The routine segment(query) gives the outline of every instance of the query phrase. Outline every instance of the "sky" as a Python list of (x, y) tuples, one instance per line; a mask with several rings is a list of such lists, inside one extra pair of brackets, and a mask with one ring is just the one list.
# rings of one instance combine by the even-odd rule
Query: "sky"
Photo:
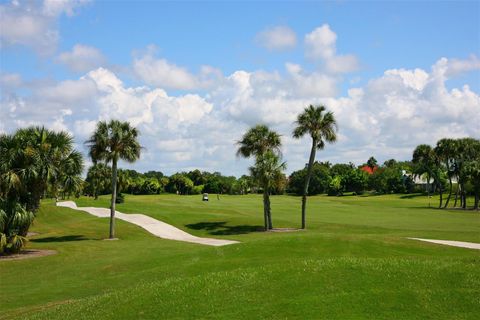
[(480, 137), (480, 1), (391, 1), (227, 2), (94, 1), (83, 0), (0, 1), (0, 132), (13, 133), (16, 129), (32, 125), (43, 125), (53, 130), (65, 130), (74, 136), (76, 148), (88, 156), (85, 143), (99, 120), (118, 119), (129, 122), (140, 130), (143, 149), (140, 159), (133, 164), (122, 163), (121, 167), (143, 171), (156, 170), (169, 174), (197, 169), (237, 176), (247, 173), (253, 161), (236, 157), (236, 142), (249, 127), (262, 123), (281, 134), (283, 160), (287, 162), (287, 173), (303, 168), (308, 159), (311, 142), (308, 137), (296, 141), (291, 135), (296, 117), (307, 105), (323, 105), (335, 115), (338, 125), (338, 141), (317, 153), (317, 160), (361, 165), (372, 155), (381, 163), (387, 159), (410, 160), (415, 146), (425, 143), (433, 145), (442, 137)]

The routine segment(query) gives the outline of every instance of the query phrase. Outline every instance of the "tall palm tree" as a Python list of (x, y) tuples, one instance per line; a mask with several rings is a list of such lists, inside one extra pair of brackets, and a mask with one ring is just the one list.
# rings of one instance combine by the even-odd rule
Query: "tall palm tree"
[(89, 153), (93, 161), (103, 161), (112, 163), (112, 192), (111, 203), (110, 226), (110, 239), (115, 238), (115, 208), (117, 193), (117, 169), (118, 161), (121, 159), (131, 163), (137, 160), (140, 156), (141, 147), (138, 140), (139, 131), (127, 122), (121, 122), (117, 120), (111, 120), (110, 122), (102, 121), (98, 123), (95, 131), (91, 137), (86, 142), (90, 149)]
[(249, 168), (253, 178), (262, 186), (263, 190), (264, 216), (264, 226), (266, 231), (273, 228), (271, 215), (270, 196), (270, 192), (275, 182), (286, 168), (286, 162), (280, 163), (280, 157), (270, 150), (258, 156), (255, 162), (255, 166)]
[(338, 129), (335, 118), (332, 112), (326, 111), (326, 107), (322, 105), (316, 106), (310, 105), (297, 117), (296, 126), (293, 132), (293, 137), (299, 139), (308, 133), (312, 139), (312, 143), (309, 161), (304, 186), (302, 198), (302, 229), (306, 229), (306, 204), (309, 184), (312, 174), (313, 164), (315, 160), (316, 150), (321, 150), (325, 147), (325, 142), (334, 143), (337, 137), (336, 133)]
[[(264, 186), (264, 211), (265, 229), (267, 230), (272, 228), (270, 207), (268, 194), (270, 185), (267, 185), (265, 179), (268, 175), (266, 170), (268, 166), (270, 171), (278, 164), (280, 155), (281, 140), (279, 134), (274, 131), (272, 131), (265, 125), (257, 125), (248, 130), (237, 143), (239, 147), (237, 151), (237, 156), (241, 156), (248, 158), (252, 156), (255, 157), (255, 167), (251, 167), (251, 173), (256, 175), (258, 180), (262, 177)], [(280, 170), (281, 166), (277, 168)]]

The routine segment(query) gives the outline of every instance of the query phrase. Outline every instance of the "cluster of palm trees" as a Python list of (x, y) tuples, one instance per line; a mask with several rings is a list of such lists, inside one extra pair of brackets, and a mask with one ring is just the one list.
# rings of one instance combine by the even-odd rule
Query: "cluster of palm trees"
[[(457, 208), (457, 202), (463, 210), (467, 208), (467, 192), (470, 188), (474, 195), (474, 203), (473, 208), (478, 210), (480, 197), (480, 140), (472, 138), (453, 139), (445, 138), (438, 141), (435, 147), (424, 144), (417, 146), (413, 153), (413, 163), (415, 166), (414, 174), (418, 175), (422, 175), (426, 177), (427, 185), (427, 192), (436, 191), (439, 193), (439, 208), (447, 208), (451, 202), (454, 186), (456, 180), (456, 189), (455, 198), (453, 206)], [(448, 179), (448, 194), (447, 199), (443, 203), (443, 194), (446, 190), (446, 182)], [(431, 180), (433, 181), (432, 186), (429, 185)]]
[(67, 132), (55, 132), (42, 127), (31, 127), (24, 129), (20, 129), (12, 135), (4, 134), (0, 135), (0, 253), (9, 253), (18, 252), (26, 241), (26, 234), (40, 205), (40, 200), (48, 193), (55, 197), (61, 194), (79, 193), (82, 185), (81, 174), (83, 167), (83, 160), (81, 154), (73, 148), (73, 138)]
[[(238, 156), (249, 157), (255, 157), (255, 165), (250, 168), (251, 175), (259, 183), (263, 190), (264, 218), (264, 226), (265, 230), (273, 229), (271, 213), (270, 193), (273, 183), (286, 167), (286, 163), (281, 161), (281, 139), (279, 134), (271, 130), (266, 125), (258, 125), (249, 129), (237, 143), (239, 147), (237, 153)], [(293, 132), (293, 137), (299, 139), (306, 135), (311, 137), (312, 143), (302, 197), (301, 224), (302, 229), (306, 229), (306, 206), (309, 184), (312, 174), (312, 170), (316, 155), (316, 151), (324, 148), (326, 143), (334, 143), (336, 139), (337, 126), (335, 118), (332, 112), (327, 112), (325, 106), (320, 105), (316, 106), (310, 105), (303, 112), (298, 115)]]

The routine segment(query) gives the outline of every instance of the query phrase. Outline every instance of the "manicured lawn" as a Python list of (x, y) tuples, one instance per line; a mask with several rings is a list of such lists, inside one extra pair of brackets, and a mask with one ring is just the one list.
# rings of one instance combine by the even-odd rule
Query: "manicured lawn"
[[(480, 311), (480, 251), (436, 245), (409, 240), (404, 237), (415, 237), (480, 242), (480, 212), (428, 209), (428, 200), (424, 197), (403, 198), (398, 195), (363, 197), (311, 197), (308, 204), (307, 221), (308, 230), (290, 233), (265, 233), (256, 231), (263, 225), (261, 196), (222, 196), (218, 201), (213, 194), (210, 202), (202, 202), (200, 196), (127, 196), (125, 204), (118, 205), (117, 210), (128, 213), (143, 213), (172, 224), (195, 235), (240, 240), (240, 244), (222, 247), (211, 247), (159, 239), (140, 228), (117, 220), (118, 241), (103, 241), (108, 234), (108, 220), (96, 218), (85, 213), (53, 206), (52, 201), (45, 201), (31, 231), (40, 233), (29, 243), (29, 247), (58, 250), (58, 255), (26, 260), (0, 261), (0, 318), (45, 319), (197, 319), (201, 318), (240, 319), (268, 318), (273, 319), (476, 319)], [(274, 227), (298, 227), (300, 220), (300, 198), (287, 196), (273, 196), (272, 203)], [(79, 206), (108, 206), (108, 196), (95, 201), (86, 197), (76, 201)]]

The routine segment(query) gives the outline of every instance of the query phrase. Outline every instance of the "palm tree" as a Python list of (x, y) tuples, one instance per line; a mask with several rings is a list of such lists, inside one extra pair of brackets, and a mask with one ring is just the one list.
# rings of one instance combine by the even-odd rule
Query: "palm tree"
[(480, 161), (480, 152), (477, 150), (480, 150), (480, 140), (472, 138), (462, 138), (457, 140), (457, 148), (458, 179), (458, 183), (460, 191), (460, 197), (461, 207), (466, 210), (467, 195), (465, 185), (470, 180), (474, 186), (479, 184), (474, 179), (476, 167), (475, 163)]
[(272, 131), (265, 125), (256, 125), (255, 127), (251, 128), (245, 133), (240, 141), (237, 141), (237, 145), (239, 145), (237, 152), (237, 156), (242, 156), (246, 158), (253, 156), (256, 158), (261, 155), (270, 150), (276, 154), (280, 154), (280, 148), (281, 144), (280, 135), (274, 131)]
[(452, 179), (457, 173), (457, 162), (456, 158), (457, 150), (457, 140), (445, 138), (438, 141), (434, 151), (439, 160), (443, 163), (447, 170), (447, 175), (449, 182), (449, 194), (443, 207), (443, 208), (447, 208), (452, 195), (453, 187)]
[(436, 167), (435, 155), (433, 150), (430, 145), (422, 144), (416, 147), (413, 153), (412, 163), (413, 163), (415, 167), (414, 170), (414, 174), (419, 176), (422, 175), (426, 175), (427, 181), (427, 197), (430, 198), (430, 179), (433, 178), (435, 184), (435, 176), (434, 172)]
[(121, 159), (131, 163), (137, 160), (140, 156), (141, 147), (137, 139), (139, 134), (138, 130), (130, 125), (128, 122), (121, 122), (117, 120), (111, 120), (110, 122), (100, 121), (97, 125), (96, 129), (92, 136), (86, 142), (90, 149), (89, 153), (94, 163), (98, 161), (112, 162), (112, 192), (111, 203), (110, 226), (110, 239), (115, 238), (115, 208), (117, 193), (117, 169), (118, 161)]
[(315, 160), (316, 150), (321, 150), (325, 147), (325, 142), (332, 143), (336, 142), (336, 131), (338, 130), (335, 118), (332, 112), (326, 112), (326, 108), (322, 105), (316, 106), (310, 105), (309, 107), (305, 108), (303, 112), (299, 114), (295, 123), (296, 127), (293, 132), (293, 137), (298, 139), (304, 136), (305, 134), (309, 134), (312, 139), (312, 144), (305, 182), (303, 191), (302, 202), (302, 229), (306, 229), (306, 223), (305, 219), (306, 211), (306, 204), (309, 184), (312, 174), (313, 164)]
[(67, 132), (55, 132), (42, 127), (30, 127), (23, 129), (19, 129), (13, 135), (0, 134), (0, 251), (13, 252), (19, 251), (26, 241), (25, 237), (39, 207), (41, 198), (45, 196), (48, 188), (56, 195), (63, 176), (67, 175), (75, 179), (79, 179), (79, 175), (82, 171), (82, 155), (73, 149), (73, 139)]
[(67, 170), (69, 175), (77, 176), (82, 172), (83, 164), (81, 154), (73, 149), (73, 139), (67, 132), (55, 132), (42, 127), (30, 127), (24, 129), (20, 129), (13, 135), (4, 135), (0, 137), (0, 155), (0, 171), (2, 186), (7, 199), (24, 204), (27, 210), (35, 212), (40, 207), (40, 200), (46, 193), (47, 187), (51, 187), (54, 195), (58, 189), (58, 183)]
[(253, 178), (260, 184), (263, 189), (264, 217), (264, 226), (266, 231), (273, 228), (270, 203), (270, 192), (275, 182), (286, 168), (286, 162), (280, 163), (280, 157), (272, 152), (271, 149), (258, 156), (255, 162), (255, 166), (249, 168)]
[(262, 180), (262, 186), (264, 190), (264, 210), (265, 230), (272, 229), (269, 195), (270, 182), (266, 182), (267, 177), (271, 177), (271, 173), (276, 164), (279, 170), (286, 165), (285, 164), (279, 165), (281, 140), (279, 134), (274, 131), (272, 131), (265, 125), (257, 125), (248, 130), (237, 143), (239, 147), (237, 151), (237, 156), (242, 156), (246, 158), (253, 156), (255, 157), (255, 166), (250, 169), (252, 175), (256, 176), (257, 181)]
[(367, 166), (370, 168), (372, 173), (373, 173), (374, 170), (377, 165), (377, 161), (373, 156), (369, 158), (367, 162)]

